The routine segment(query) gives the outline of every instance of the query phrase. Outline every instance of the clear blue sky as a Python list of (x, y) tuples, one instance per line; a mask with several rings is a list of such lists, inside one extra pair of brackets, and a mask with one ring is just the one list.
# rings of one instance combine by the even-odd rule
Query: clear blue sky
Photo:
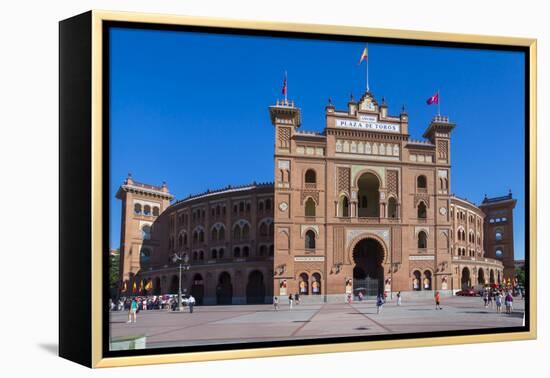
[[(324, 129), (324, 108), (330, 96), (338, 109), (345, 108), (351, 92), (357, 100), (365, 89), (365, 66), (357, 66), (364, 43), (322, 41), (246, 36), (230, 36), (183, 32), (124, 29), (113, 29), (111, 33), (111, 102), (110, 243), (113, 248), (119, 248), (121, 203), (113, 197), (129, 171), (137, 181), (154, 184), (166, 181), (171, 192), (179, 199), (191, 194), (221, 187), (273, 180), (273, 158), (274, 132), (269, 120), (268, 107), (280, 98), (284, 70), (288, 71), (288, 94), (302, 110), (302, 129), (320, 131)], [(524, 62), (522, 53), (453, 48), (419, 47), (369, 43), (370, 89), (379, 100), (384, 96), (391, 114), (398, 114), (403, 103), (408, 110), (410, 122), (409, 131), (413, 139), (419, 139), (436, 111), (436, 106), (427, 106), (425, 100), (440, 89), (441, 112), (457, 124), (452, 136), (452, 192), (478, 204), (485, 194), (495, 196), (506, 195), (510, 188), (518, 202), (514, 215), (516, 259), (524, 257)]]

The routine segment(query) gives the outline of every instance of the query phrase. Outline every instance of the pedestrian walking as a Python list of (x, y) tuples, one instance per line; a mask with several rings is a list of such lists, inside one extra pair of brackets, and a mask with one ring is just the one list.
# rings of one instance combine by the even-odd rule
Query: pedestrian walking
[(347, 294), (347, 303), (351, 305), (352, 303), (352, 294), (350, 293), (351, 294)]
[(130, 304), (129, 312), (128, 315), (128, 319), (127, 323), (136, 323), (137, 319), (138, 302), (137, 301), (135, 298), (133, 298)]
[(496, 305), (497, 313), (501, 313), (502, 303), (503, 296), (502, 295), (499, 291), (498, 293), (497, 291), (495, 299)]
[(488, 292), (486, 291), (484, 291), (483, 294), (484, 307), (487, 308), (488, 308)]
[(193, 313), (193, 309), (195, 305), (196, 301), (194, 297), (191, 294), (188, 299), (189, 312), (192, 313)]
[(296, 305), (299, 305), (300, 303), (300, 297), (299, 293), (296, 293), (294, 296), (295, 301)]
[(279, 309), (279, 299), (276, 295), (273, 299), (273, 302), (275, 311), (278, 311)]
[(397, 306), (401, 306), (401, 302), (402, 298), (401, 293), (399, 290), (397, 294), (396, 293), (397, 299)]
[(294, 299), (292, 294), (290, 294), (289, 297), (289, 310), (292, 310), (293, 306)]
[(513, 310), (513, 297), (511, 293), (512, 292), (508, 292), (505, 298), (506, 313), (509, 314), (511, 314)]
[(363, 299), (363, 293), (360, 291), (358, 294), (358, 300), (361, 302)]
[(377, 307), (377, 315), (378, 313), (379, 315), (382, 310), (384, 302), (384, 299), (382, 294), (379, 294), (377, 297), (376, 305)]
[(439, 291), (436, 291), (435, 296), (435, 309), (438, 310), (442, 310), (442, 308), (440, 304), (441, 299)]

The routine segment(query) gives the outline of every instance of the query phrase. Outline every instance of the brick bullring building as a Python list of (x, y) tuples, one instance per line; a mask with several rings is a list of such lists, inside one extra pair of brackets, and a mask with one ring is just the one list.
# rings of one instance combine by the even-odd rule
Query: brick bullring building
[(419, 142), (408, 135), (408, 115), (404, 110), (398, 115), (390, 115), (383, 99), (381, 104), (367, 91), (358, 102), (351, 100), (345, 110), (337, 110), (331, 102), (325, 107), (326, 123), (323, 133), (300, 131), (301, 122), (300, 109), (288, 101), (277, 102), (269, 110), (275, 133), (274, 183), (227, 188), (190, 197), (170, 204), (173, 198), (166, 187), (141, 184), (128, 177), (117, 193), (123, 205), (121, 236), (121, 273), (123, 293), (176, 293), (178, 289), (178, 265), (172, 261), (174, 254), (185, 255), (189, 264), (183, 275), (182, 287), (206, 304), (270, 303), (274, 294), (283, 298), (299, 292), (305, 302), (342, 301), (346, 294), (373, 296), (381, 292), (404, 292), (408, 295), (432, 295), (435, 289), (447, 295), (463, 288), (502, 282), (513, 275), (513, 223), (512, 212), (516, 202), (511, 195), (495, 198), (485, 198), (480, 207), (451, 193), (451, 134), (455, 126), (447, 117), (435, 116)]

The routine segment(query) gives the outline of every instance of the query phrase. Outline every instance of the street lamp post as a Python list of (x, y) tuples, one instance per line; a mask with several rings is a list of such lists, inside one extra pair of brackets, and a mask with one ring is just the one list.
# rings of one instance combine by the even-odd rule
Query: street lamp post
[(175, 262), (179, 262), (179, 274), (178, 297), (178, 311), (183, 311), (182, 304), (182, 269), (187, 270), (189, 270), (190, 266), (188, 263), (189, 258), (187, 254), (180, 252), (180, 254), (175, 253), (173, 257), (173, 261)]

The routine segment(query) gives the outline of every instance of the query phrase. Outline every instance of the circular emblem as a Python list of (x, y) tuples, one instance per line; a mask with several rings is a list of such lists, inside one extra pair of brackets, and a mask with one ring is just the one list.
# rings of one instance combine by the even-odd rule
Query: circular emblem
[(288, 209), (288, 204), (285, 202), (281, 202), (279, 205), (279, 209), (284, 212), (285, 211)]
[(441, 207), (439, 210), (440, 214), (442, 215), (446, 215), (447, 211), (448, 210), (444, 207)]

